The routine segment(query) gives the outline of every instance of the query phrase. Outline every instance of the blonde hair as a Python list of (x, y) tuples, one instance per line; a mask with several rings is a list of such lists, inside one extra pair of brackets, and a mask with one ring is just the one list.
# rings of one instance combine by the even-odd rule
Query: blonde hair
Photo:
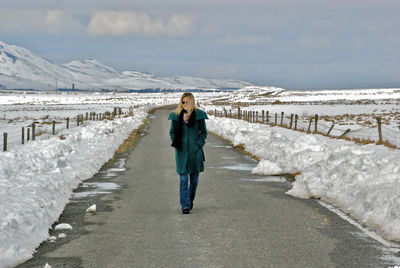
[(190, 113), (191, 114), (193, 110), (197, 109), (195, 105), (195, 99), (193, 94), (188, 92), (184, 92), (186, 93), (183, 93), (180, 99), (178, 106), (174, 112), (178, 115), (180, 115), (180, 114), (183, 109), (182, 102), (184, 98), (187, 98), (188, 102), (188, 113)]

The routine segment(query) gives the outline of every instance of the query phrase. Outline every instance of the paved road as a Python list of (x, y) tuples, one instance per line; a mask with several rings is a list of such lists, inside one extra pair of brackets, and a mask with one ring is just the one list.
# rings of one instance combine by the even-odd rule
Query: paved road
[[(68, 237), (54, 243), (44, 242), (35, 257), (19, 267), (43, 267), (46, 261), (54, 267), (387, 267), (382, 258), (384, 251), (379, 243), (362, 234), (359, 230), (325, 208), (319, 205), (317, 201), (297, 199), (285, 194), (291, 185), (285, 182), (264, 182), (262, 177), (251, 175), (250, 170), (256, 163), (245, 155), (234, 150), (223, 141), (212, 135), (208, 137), (205, 148), (206, 160), (206, 170), (200, 177), (197, 199), (191, 215), (181, 215), (179, 203), (178, 178), (176, 173), (172, 147), (169, 146), (169, 122), (167, 118), (169, 111), (161, 109), (156, 111), (144, 136), (130, 153), (126, 162), (127, 170), (112, 178), (96, 175), (91, 181), (115, 182), (123, 187), (108, 194), (89, 197), (83, 201), (70, 203), (59, 220), (74, 225), (74, 230), (67, 233)], [(85, 214), (84, 210), (93, 202), (98, 205), (97, 214)]]

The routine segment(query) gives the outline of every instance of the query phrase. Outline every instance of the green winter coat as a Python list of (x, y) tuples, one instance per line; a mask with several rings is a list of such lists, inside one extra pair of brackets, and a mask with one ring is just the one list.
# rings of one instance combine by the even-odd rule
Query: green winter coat
[[(182, 133), (182, 149), (179, 150), (175, 148), (176, 171), (179, 175), (185, 173), (186, 165), (189, 174), (199, 173), (204, 171), (204, 163), (205, 159), (203, 149), (207, 135), (207, 131), (206, 126), (205, 119), (208, 119), (207, 114), (203, 111), (199, 109), (196, 109), (196, 124), (192, 127), (189, 128), (185, 122), (183, 122)], [(173, 112), (169, 116), (168, 120), (171, 120), (170, 137), (172, 142), (174, 139), (176, 130), (178, 126), (179, 116)]]

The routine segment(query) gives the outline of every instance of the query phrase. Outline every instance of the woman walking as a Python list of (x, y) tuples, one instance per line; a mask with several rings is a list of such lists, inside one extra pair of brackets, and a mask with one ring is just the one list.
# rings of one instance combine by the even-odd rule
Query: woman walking
[(175, 147), (176, 170), (180, 178), (180, 202), (183, 214), (189, 214), (191, 209), (193, 208), (193, 202), (195, 198), (198, 183), (199, 173), (204, 171), (204, 163), (205, 159), (203, 149), (207, 135), (205, 119), (208, 119), (207, 114), (195, 106), (195, 100), (193, 94), (189, 93), (184, 93), (181, 97), (177, 109), (169, 115), (169, 120), (171, 120), (170, 137), (172, 142), (171, 146)]

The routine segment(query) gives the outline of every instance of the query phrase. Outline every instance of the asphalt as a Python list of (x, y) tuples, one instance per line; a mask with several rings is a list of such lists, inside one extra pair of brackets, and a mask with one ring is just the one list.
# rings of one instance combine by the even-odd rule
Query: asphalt
[[(380, 243), (365, 235), (358, 229), (312, 199), (305, 200), (292, 197), (284, 193), (290, 188), (290, 183), (283, 181), (264, 181), (269, 178), (251, 175), (251, 168), (256, 165), (256, 161), (235, 150), (224, 141), (212, 135), (208, 136), (205, 148), (206, 170), (200, 174), (198, 191), (192, 212), (188, 215), (181, 214), (179, 202), (179, 180), (175, 170), (174, 153), (169, 140), (169, 122), (167, 118), (170, 110), (160, 109), (155, 112), (137, 145), (127, 154), (120, 155), (118, 161), (102, 170), (87, 182), (115, 183), (122, 187), (109, 192), (71, 199), (58, 222), (69, 223), (75, 228), (71, 231), (51, 231), (52, 236), (64, 232), (68, 237), (42, 243), (32, 259), (17, 267), (43, 267), (48, 262), (53, 268), (60, 267), (388, 267), (391, 260), (384, 259), (385, 251)], [(97, 213), (85, 213), (86, 208), (95, 203), (97, 207)], [(88, 187), (79, 187), (75, 193), (88, 191)], [(120, 169), (124, 165), (126, 170)]]

